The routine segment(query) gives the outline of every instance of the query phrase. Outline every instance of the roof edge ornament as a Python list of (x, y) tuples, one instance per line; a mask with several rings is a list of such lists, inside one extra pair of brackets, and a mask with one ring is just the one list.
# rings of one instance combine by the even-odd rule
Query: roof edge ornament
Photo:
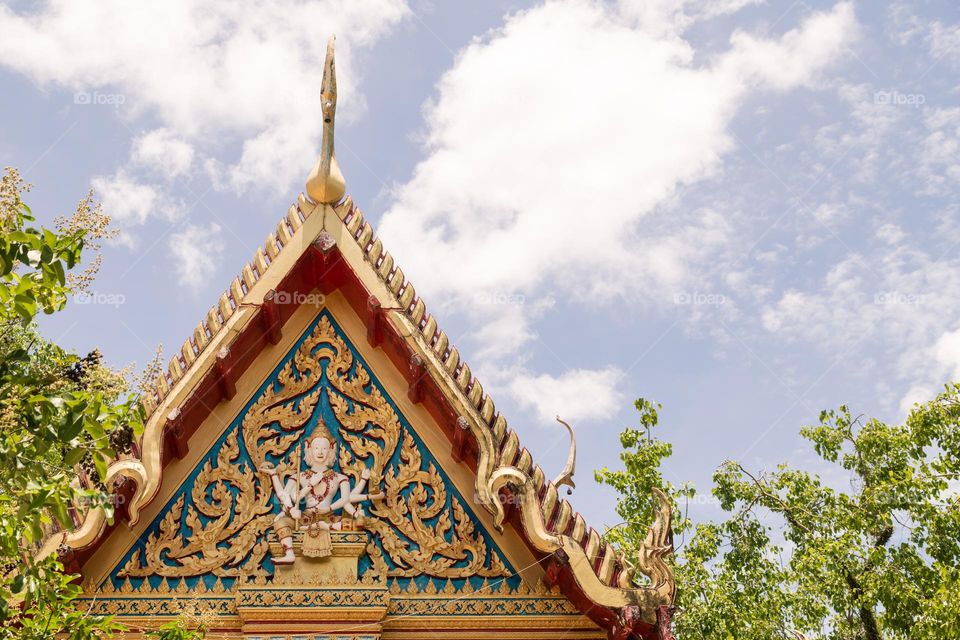
[(562, 471), (553, 481), (554, 484), (558, 489), (566, 484), (567, 488), (567, 494), (570, 495), (575, 487), (575, 483), (573, 479), (575, 473), (576, 459), (576, 438), (573, 428), (558, 416), (556, 418), (557, 422), (563, 425), (569, 433), (570, 439), (570, 447), (566, 463)]
[(345, 180), (335, 156), (334, 145), (334, 130), (337, 95), (334, 44), (337, 36), (331, 35), (328, 41), (320, 94), (321, 98), (321, 109), (323, 120), (321, 150), (319, 159), (306, 180), (306, 192), (312, 201), (322, 204), (337, 204), (343, 197), (346, 190)]

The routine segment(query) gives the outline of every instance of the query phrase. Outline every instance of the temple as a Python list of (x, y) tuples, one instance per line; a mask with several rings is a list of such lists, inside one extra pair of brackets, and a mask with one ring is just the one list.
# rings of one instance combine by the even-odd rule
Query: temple
[(142, 401), (148, 419), (141, 440), (109, 467), (106, 481), (117, 509), (111, 520), (101, 508), (75, 507), (73, 530), (51, 532), (39, 553), (58, 553), (67, 570), (81, 575), (81, 605), (96, 613), (113, 614), (135, 637), (181, 616), (204, 625), (215, 638), (395, 640), (406, 638), (668, 638), (675, 582), (665, 558), (671, 551), (669, 503), (657, 493), (658, 516), (638, 557), (626, 558), (583, 520), (557, 490), (573, 484), (574, 448), (564, 469), (550, 481), (509, 426), (350, 197), (333, 149), (336, 90), (333, 43), (330, 39), (321, 91), (323, 147), (303, 193), (195, 330)]

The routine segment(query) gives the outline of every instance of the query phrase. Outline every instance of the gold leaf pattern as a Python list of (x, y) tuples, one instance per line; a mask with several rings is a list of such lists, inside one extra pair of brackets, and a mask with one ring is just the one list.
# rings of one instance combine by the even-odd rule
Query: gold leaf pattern
[[(275, 464), (282, 479), (293, 473), (293, 453), (325, 396), (339, 425), (341, 471), (357, 481), (363, 468), (370, 468), (373, 486), (382, 480), (384, 500), (371, 502), (365, 524), (380, 544), (369, 543), (370, 573), (380, 578), (427, 575), (439, 578), (496, 577), (510, 575), (497, 553), (490, 551), (458, 498), (447, 493), (443, 477), (433, 463), (425, 463), (412, 435), (401, 427), (399, 416), (325, 315), (244, 415), (239, 430), (229, 434), (214, 460), (208, 460), (197, 474), (189, 494), (181, 493), (142, 548), (135, 551), (117, 574), (124, 582), (131, 577), (183, 578), (211, 574), (221, 577), (262, 579), (267, 575), (262, 566), (269, 549), (265, 534), (274, 519), (270, 484), (259, 471), (266, 461)], [(249, 460), (241, 455), (241, 441)]]

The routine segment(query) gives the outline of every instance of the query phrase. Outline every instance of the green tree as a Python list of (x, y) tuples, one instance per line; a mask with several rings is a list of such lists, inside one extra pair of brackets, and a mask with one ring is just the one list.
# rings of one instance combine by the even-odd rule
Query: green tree
[(203, 637), (206, 631), (205, 627), (202, 623), (194, 630), (188, 628), (183, 619), (162, 624), (158, 629), (147, 631), (144, 635), (159, 640), (192, 640)]
[[(104, 366), (96, 350), (82, 359), (40, 336), (34, 323), (38, 313), (53, 314), (63, 309), (71, 294), (87, 286), (99, 265), (99, 256), (81, 269), (81, 253), (107, 234), (108, 220), (87, 196), (71, 217), (58, 219), (55, 230), (36, 226), (31, 211), (21, 200), (26, 187), (16, 170), (8, 169), (0, 181), (0, 566), (0, 637), (36, 640), (63, 637), (75, 640), (108, 636), (122, 627), (109, 617), (92, 616), (73, 606), (80, 589), (54, 556), (37, 560), (33, 551), (50, 528), (72, 529), (70, 510), (101, 506), (112, 516), (112, 507), (103, 483), (107, 466), (142, 427), (142, 412), (135, 397), (127, 393), (125, 376)], [(75, 466), (84, 465), (94, 477), (92, 489), (76, 481)], [(161, 638), (186, 637), (178, 631), (160, 631)]]
[(694, 524), (684, 516), (685, 506), (696, 494), (690, 486), (676, 488), (662, 478), (660, 467), (671, 454), (670, 446), (654, 437), (658, 407), (644, 400), (637, 401), (642, 429), (627, 429), (621, 434), (623, 470), (600, 469), (595, 478), (619, 490), (618, 514), (627, 522), (609, 533), (628, 552), (640, 542), (652, 518), (649, 493), (653, 486), (665, 487), (674, 504), (677, 540), (685, 539), (673, 560), (678, 589), (675, 627), (678, 638), (757, 640), (811, 638), (838, 640), (960, 639), (960, 498), (957, 482), (960, 471), (960, 385), (952, 384), (933, 400), (915, 408), (903, 424), (893, 425), (852, 415), (847, 407), (821, 413), (820, 424), (800, 430), (822, 463), (816, 470), (796, 469), (785, 463), (767, 472), (752, 472), (737, 462), (727, 461), (714, 473), (713, 493), (728, 516), (720, 521)]

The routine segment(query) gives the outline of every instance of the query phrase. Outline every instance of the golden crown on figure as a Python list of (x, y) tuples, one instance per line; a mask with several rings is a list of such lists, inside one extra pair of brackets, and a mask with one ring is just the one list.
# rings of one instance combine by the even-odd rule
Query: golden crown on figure
[[(306, 440), (306, 446), (304, 457), (307, 463), (311, 466), (324, 465), (332, 467), (336, 459), (337, 443), (322, 417), (321, 417), (313, 431)], [(322, 444), (322, 441), (326, 441), (326, 445)]]

